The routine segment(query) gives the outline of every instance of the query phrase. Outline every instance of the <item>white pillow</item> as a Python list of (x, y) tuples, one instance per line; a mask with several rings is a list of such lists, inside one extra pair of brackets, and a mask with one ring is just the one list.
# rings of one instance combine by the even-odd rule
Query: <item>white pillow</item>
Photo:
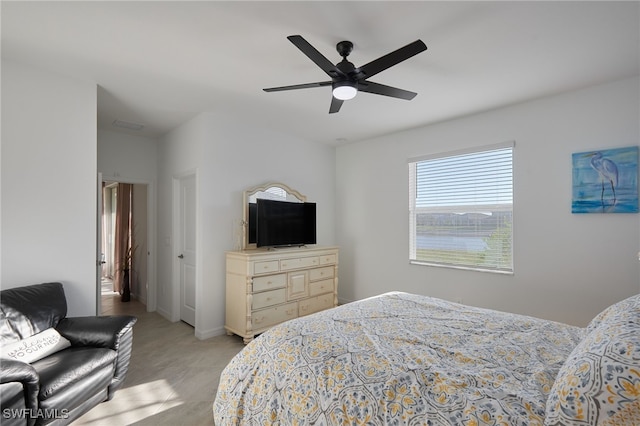
[(54, 328), (50, 328), (28, 338), (15, 342), (7, 344), (3, 344), (0, 353), (1, 358), (12, 359), (27, 363), (31, 363), (44, 358), (49, 355), (71, 346), (71, 342), (62, 336)]

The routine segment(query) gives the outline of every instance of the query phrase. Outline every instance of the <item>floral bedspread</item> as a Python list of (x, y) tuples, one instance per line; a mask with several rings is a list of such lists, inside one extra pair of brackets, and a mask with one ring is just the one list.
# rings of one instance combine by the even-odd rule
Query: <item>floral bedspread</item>
[(462, 425), (466, 426), (487, 425), (543, 425), (546, 400), (559, 370), (570, 353), (585, 334), (585, 329), (530, 317), (466, 306), (424, 296), (393, 292), (341, 306), (284, 323), (271, 329), (247, 345), (223, 371), (213, 408), (215, 424), (219, 426), (240, 424), (255, 425)]

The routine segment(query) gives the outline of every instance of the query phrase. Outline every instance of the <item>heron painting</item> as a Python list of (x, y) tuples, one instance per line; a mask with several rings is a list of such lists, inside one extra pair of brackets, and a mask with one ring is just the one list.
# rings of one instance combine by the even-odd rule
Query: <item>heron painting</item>
[(573, 190), (572, 213), (638, 213), (638, 146), (631, 147), (583, 152), (573, 154)]

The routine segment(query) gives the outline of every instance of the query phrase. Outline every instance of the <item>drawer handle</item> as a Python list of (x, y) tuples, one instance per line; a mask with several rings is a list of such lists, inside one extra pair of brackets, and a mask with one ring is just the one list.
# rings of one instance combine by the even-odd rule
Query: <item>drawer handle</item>
[(287, 267), (287, 263), (282, 263), (282, 267)]
[(258, 319), (257, 317), (255, 320), (256, 324), (260, 324), (264, 319), (264, 317)]
[(293, 315), (295, 311), (294, 309), (289, 309), (291, 310), (287, 310), (286, 313), (288, 315)]
[(274, 283), (272, 281), (268, 281), (267, 284), (267, 285), (271, 285)]
[(265, 269), (268, 269), (268, 267), (269, 266), (265, 265), (264, 264), (263, 269), (267, 270)]
[(307, 306), (301, 306), (301, 310), (304, 312), (305, 311), (307, 311)]
[(273, 299), (271, 297), (266, 297), (268, 298), (265, 300), (270, 301)]

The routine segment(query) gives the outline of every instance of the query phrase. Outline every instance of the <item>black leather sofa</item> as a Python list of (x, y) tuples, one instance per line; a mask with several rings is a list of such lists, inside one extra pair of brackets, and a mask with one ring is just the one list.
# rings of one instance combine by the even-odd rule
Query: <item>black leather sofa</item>
[(115, 391), (123, 385), (129, 367), (133, 338), (133, 326), (137, 319), (131, 316), (67, 317), (67, 306), (63, 285), (59, 283), (44, 283), (0, 291), (0, 345), (15, 344), (53, 327), (70, 342), (70, 346), (36, 361), (29, 363), (11, 358), (0, 359), (0, 421), (1, 425), (67, 425), (96, 405), (113, 397)]

